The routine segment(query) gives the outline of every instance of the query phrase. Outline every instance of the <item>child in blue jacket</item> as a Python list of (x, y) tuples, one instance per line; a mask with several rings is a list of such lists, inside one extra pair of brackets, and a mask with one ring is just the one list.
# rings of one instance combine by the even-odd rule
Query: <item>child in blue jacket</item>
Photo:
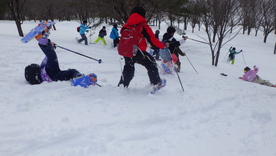
[(228, 57), (228, 61), (232, 63), (230, 64), (234, 64), (235, 60), (235, 55), (240, 53), (243, 51), (241, 50), (238, 52), (237, 52), (235, 47), (232, 48), (231, 46), (229, 50), (230, 53)]
[(115, 48), (119, 42), (119, 35), (118, 30), (116, 22), (113, 26), (112, 30), (109, 37), (112, 39), (113, 39), (113, 47)]
[(79, 34), (81, 35), (81, 39), (78, 40), (78, 43), (82, 43), (80, 42), (85, 41), (85, 45), (88, 45), (87, 36), (86, 38), (85, 32), (88, 31), (86, 30), (91, 28), (92, 27), (87, 27), (87, 20), (84, 20), (82, 24), (80, 25), (80, 29)]

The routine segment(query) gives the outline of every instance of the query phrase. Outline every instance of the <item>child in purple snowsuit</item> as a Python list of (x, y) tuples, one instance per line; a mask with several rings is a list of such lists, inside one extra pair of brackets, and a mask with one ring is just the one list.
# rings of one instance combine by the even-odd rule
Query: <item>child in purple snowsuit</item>
[[(45, 60), (43, 60), (42, 65), (41, 63), (43, 69), (42, 70), (42, 77), (44, 81), (49, 81), (47, 82), (56, 81), (68, 81), (74, 78), (82, 76), (82, 74), (78, 71), (76, 69), (60, 70), (57, 56), (55, 50), (55, 43), (48, 39), (49, 33), (50, 35), (49, 31), (51, 28), (46, 29), (48, 30), (42, 31), (44, 32), (40, 35), (36, 37), (39, 46), (43, 52), (46, 56)], [(47, 73), (47, 77), (43, 74)], [(49, 79), (50, 77), (50, 81)]]
[(255, 66), (254, 65), (254, 69), (252, 71), (249, 67), (245, 67), (244, 69), (244, 73), (246, 73), (241, 77), (239, 77), (240, 79), (251, 82), (256, 83), (263, 85), (266, 85), (272, 87), (276, 87), (276, 85), (271, 84), (270, 82), (262, 79), (257, 75), (259, 68)]

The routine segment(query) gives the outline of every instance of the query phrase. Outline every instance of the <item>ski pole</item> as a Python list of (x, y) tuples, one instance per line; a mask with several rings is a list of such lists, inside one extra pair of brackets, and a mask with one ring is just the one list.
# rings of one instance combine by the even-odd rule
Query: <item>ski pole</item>
[(67, 51), (72, 52), (79, 55), (89, 58), (93, 60), (98, 61), (99, 64), (103, 62), (102, 61), (101, 59), (96, 59), (85, 55), (80, 53), (66, 48), (58, 45), (55, 46), (58, 47), (62, 49), (67, 50)]
[(177, 71), (176, 67), (174, 67), (175, 72), (177, 75), (179, 81), (182, 89), (184, 93), (184, 88), (182, 84), (181, 80)]
[(89, 37), (90, 39), (90, 43), (88, 44), (92, 44), (91, 39), (92, 34), (91, 36), (92, 28), (92, 26), (90, 29), (90, 33)]
[(121, 57), (119, 60), (121, 66), (121, 70), (122, 76), (121, 74), (122, 78), (123, 82), (124, 80), (123, 70), (122, 67), (123, 69), (121, 61), (125, 58)]
[(228, 51), (224, 58), (225, 60), (226, 57), (226, 55), (227, 57), (229, 52)]
[(245, 59), (242, 51), (243, 60), (246, 65)]
[(185, 55), (187, 59), (197, 74), (199, 74), (191, 62), (187, 56), (187, 54)]
[(188, 39), (201, 43), (205, 44), (212, 45), (212, 44), (205, 42), (194, 39), (190, 38), (188, 38)]

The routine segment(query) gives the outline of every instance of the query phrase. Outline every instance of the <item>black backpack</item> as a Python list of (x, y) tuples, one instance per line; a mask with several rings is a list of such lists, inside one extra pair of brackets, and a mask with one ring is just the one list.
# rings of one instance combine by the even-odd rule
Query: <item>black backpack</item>
[(234, 54), (232, 53), (231, 52), (228, 56), (231, 60), (234, 59)]
[(25, 67), (25, 77), (26, 81), (30, 83), (31, 84), (39, 84), (43, 82), (42, 78), (41, 77), (41, 69), (39, 65), (37, 64), (31, 64)]

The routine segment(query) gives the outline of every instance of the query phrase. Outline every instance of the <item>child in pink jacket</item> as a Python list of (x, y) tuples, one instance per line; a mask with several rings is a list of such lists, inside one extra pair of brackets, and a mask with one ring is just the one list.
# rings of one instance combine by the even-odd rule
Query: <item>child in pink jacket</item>
[(252, 71), (249, 67), (245, 67), (244, 70), (244, 75), (241, 77), (239, 77), (240, 79), (251, 82), (257, 83), (262, 85), (266, 85), (272, 87), (276, 87), (276, 85), (271, 84), (270, 82), (262, 79), (257, 75), (257, 73), (259, 69), (258, 67), (254, 66), (254, 68)]

